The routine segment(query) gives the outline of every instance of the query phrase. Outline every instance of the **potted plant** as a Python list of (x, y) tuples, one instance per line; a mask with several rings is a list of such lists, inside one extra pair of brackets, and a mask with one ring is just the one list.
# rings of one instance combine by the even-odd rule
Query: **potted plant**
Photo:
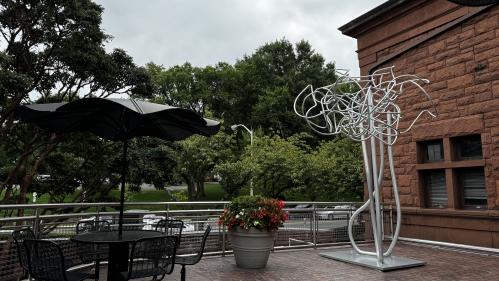
[(237, 266), (244, 268), (262, 268), (266, 266), (270, 252), (273, 246), (278, 227), (288, 219), (288, 214), (283, 209), (285, 205), (283, 201), (257, 196), (239, 196), (232, 201), (220, 217), (219, 223), (227, 226), (229, 231), (229, 239), (231, 242)]

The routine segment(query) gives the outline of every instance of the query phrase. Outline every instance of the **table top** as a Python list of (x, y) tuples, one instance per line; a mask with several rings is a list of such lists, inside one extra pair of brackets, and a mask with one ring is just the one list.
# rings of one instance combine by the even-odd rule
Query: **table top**
[(135, 230), (123, 231), (120, 238), (117, 230), (113, 231), (100, 231), (80, 233), (70, 239), (73, 241), (83, 243), (101, 244), (120, 243), (128, 243), (133, 242), (139, 239), (163, 236), (163, 233), (158, 231), (142, 230)]

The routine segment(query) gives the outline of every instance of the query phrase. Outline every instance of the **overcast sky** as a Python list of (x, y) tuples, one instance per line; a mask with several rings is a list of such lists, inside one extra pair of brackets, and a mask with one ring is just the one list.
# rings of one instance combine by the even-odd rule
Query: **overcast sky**
[(383, 0), (170, 0), (97, 0), (104, 8), (103, 27), (106, 32), (114, 37), (107, 45), (108, 49), (121, 48), (127, 51), (140, 66), (150, 61), (167, 67), (188, 62), (196, 66), (213, 65), (221, 61), (233, 64), (246, 54), (251, 54), (260, 46), (266, 43), (285, 38), (294, 43), (304, 39), (310, 42), (313, 48), (329, 62), (335, 61), (337, 68), (350, 69), (353, 76), (359, 73), (357, 60), (355, 40), (338, 32), (339, 27), (386, 1)]

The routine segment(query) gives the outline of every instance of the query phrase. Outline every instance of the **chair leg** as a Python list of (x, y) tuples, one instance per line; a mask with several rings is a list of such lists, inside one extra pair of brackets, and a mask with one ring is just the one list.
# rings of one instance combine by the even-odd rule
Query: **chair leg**
[(186, 277), (185, 265), (182, 265), (181, 274), (181, 281), (185, 281), (186, 280), (185, 276)]
[(100, 273), (100, 262), (101, 261), (97, 260), (95, 262), (95, 281), (98, 281), (100, 277), (99, 275)]

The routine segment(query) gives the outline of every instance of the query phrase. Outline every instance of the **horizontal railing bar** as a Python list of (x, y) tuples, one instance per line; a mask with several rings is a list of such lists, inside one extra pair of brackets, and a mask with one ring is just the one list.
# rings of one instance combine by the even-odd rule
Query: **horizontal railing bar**
[(399, 237), (399, 240), (405, 242), (409, 242), (429, 245), (436, 246), (451, 248), (455, 248), (463, 250), (468, 250), (482, 252), (487, 252), (495, 254), (499, 254), (499, 249), (486, 247), (477, 246), (461, 244), (445, 242), (430, 240), (419, 239), (403, 237)]
[[(38, 208), (42, 209), (51, 208), (62, 208), (85, 207), (107, 207), (120, 206), (119, 202), (102, 202), (98, 203), (59, 203), (27, 204), (18, 204), (0, 205), (0, 210), (17, 209), (34, 209)], [(176, 205), (180, 206), (191, 205), (218, 205), (229, 204), (231, 201), (198, 201), (176, 202), (169, 202), (126, 202), (125, 204), (128, 206), (132, 206), (149, 205), (153, 206), (164, 205)], [(313, 204), (318, 205), (351, 205), (362, 204), (362, 202), (321, 202), (299, 201), (286, 201), (285, 204), (288, 205)]]
[(36, 216), (25, 216), (21, 217), (10, 217), (0, 218), (0, 222), (11, 222), (20, 221), (31, 220), (35, 220), (36, 218)]
[[(206, 210), (200, 209), (202, 210), (181, 210), (159, 211), (155, 211), (133, 212), (125, 212), (125, 220), (127, 215), (131, 215), (136, 214), (138, 215), (155, 213), (156, 214), (166, 214), (167, 212), (170, 214), (193, 214), (216, 213), (221, 213), (224, 209), (214, 209)], [(40, 215), (39, 218), (42, 219), (49, 219), (83, 217), (99, 216), (112, 215), (118, 215), (119, 212), (94, 212), (90, 213), (80, 213), (62, 214)], [(36, 219), (36, 216), (26, 216), (22, 217), (0, 218), (0, 222), (8, 222), (28, 220), (32, 220)]]

